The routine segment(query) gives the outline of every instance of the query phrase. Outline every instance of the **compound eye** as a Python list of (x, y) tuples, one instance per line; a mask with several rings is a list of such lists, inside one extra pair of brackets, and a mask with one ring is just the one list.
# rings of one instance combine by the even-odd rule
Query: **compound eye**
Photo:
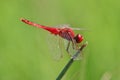
[(83, 39), (82, 35), (78, 34), (77, 34), (74, 39), (75, 39), (77, 43), (79, 43), (83, 41)]

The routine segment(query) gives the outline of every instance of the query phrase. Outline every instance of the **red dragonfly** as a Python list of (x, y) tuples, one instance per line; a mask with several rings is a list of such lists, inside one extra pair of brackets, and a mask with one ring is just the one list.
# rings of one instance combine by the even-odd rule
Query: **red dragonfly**
[(78, 50), (79, 48), (78, 44), (82, 42), (84, 38), (83, 37), (81, 34), (77, 34), (76, 36), (73, 30), (75, 29), (79, 30), (79, 28), (71, 28), (67, 26), (57, 27), (51, 27), (38, 24), (37, 24), (26, 19), (22, 18), (21, 21), (29, 25), (36, 27), (41, 28), (48, 31), (54, 35), (56, 35), (57, 37), (57, 35), (64, 39), (66, 39), (68, 42), (66, 49), (66, 50), (71, 57), (72, 55), (71, 53), (70, 55), (69, 49), (71, 41), (72, 43), (72, 47), (74, 50)]

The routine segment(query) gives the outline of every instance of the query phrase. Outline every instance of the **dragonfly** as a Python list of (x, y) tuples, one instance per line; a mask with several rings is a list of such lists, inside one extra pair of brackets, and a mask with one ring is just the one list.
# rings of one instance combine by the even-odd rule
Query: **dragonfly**
[(79, 49), (79, 45), (77, 44), (80, 44), (84, 39), (84, 37), (80, 34), (75, 34), (74, 30), (82, 30), (79, 28), (72, 28), (66, 25), (64, 25), (61, 27), (54, 27), (46, 26), (39, 24), (36, 23), (28, 20), (24, 18), (20, 18), (22, 19), (20, 20), (26, 24), (39, 28), (43, 29), (47, 31), (56, 36), (58, 36), (68, 41), (68, 43), (66, 49), (67, 52), (72, 58), (73, 54), (71, 54), (69, 48), (70, 48), (70, 44), (72, 44), (73, 51), (74, 50), (78, 50)]

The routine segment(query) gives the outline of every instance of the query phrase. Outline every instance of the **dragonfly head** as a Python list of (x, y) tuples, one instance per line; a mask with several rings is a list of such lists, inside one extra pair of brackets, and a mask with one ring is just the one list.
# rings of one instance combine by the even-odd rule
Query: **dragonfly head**
[(75, 39), (77, 43), (79, 43), (83, 41), (83, 36), (79, 34), (78, 34), (73, 38)]

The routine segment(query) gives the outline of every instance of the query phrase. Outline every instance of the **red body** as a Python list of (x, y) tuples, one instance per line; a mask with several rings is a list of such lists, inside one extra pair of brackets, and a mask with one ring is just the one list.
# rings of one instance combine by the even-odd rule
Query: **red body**
[(41, 28), (50, 32), (55, 35), (59, 35), (61, 37), (70, 41), (74, 40), (73, 39), (77, 42), (75, 43), (80, 43), (83, 39), (83, 37), (79, 34), (78, 34), (75, 36), (74, 32), (71, 28), (67, 27), (55, 28), (57, 27), (49, 27), (38, 24), (37, 24), (26, 19), (21, 19), (21, 21), (25, 23), (36, 27)]

